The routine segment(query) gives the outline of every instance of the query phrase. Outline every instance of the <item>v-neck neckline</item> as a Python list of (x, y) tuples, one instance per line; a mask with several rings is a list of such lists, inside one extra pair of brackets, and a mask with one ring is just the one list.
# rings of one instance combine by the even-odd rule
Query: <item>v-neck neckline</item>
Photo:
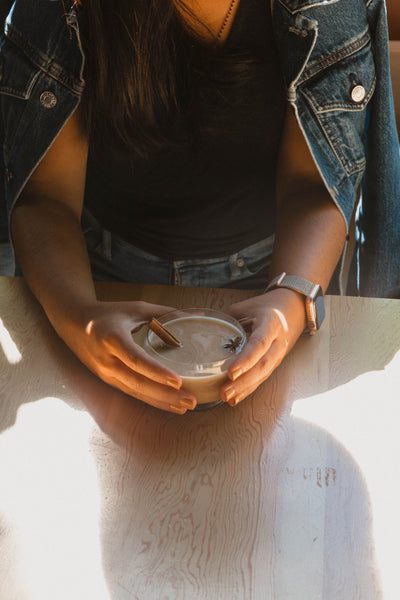
[(218, 42), (217, 45), (218, 48), (224, 49), (232, 40), (233, 35), (235, 34), (238, 28), (238, 21), (242, 19), (243, 6), (246, 2), (246, 0), (239, 0), (238, 6), (232, 21), (228, 32), (225, 38), (222, 42)]
[[(198, 17), (203, 24), (201, 28), (208, 32), (207, 34), (201, 35), (201, 31), (197, 31), (197, 35), (194, 29), (194, 34), (197, 39), (199, 44), (205, 47), (213, 48), (222, 50), (231, 38), (236, 28), (236, 23), (238, 16), (240, 17), (242, 10), (242, 4), (250, 0), (237, 0), (235, 11), (228, 24), (229, 28), (222, 39), (217, 38), (221, 30), (213, 33), (210, 27), (206, 25), (206, 21), (202, 21), (200, 17)], [(223, 17), (226, 18), (227, 14)]]

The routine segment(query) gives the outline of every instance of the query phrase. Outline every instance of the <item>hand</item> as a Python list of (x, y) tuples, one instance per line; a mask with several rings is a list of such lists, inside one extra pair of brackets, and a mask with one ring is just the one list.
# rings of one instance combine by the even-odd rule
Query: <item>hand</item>
[(238, 357), (230, 367), (228, 373), (230, 380), (221, 389), (221, 398), (232, 406), (236, 405), (249, 395), (266, 379), (280, 363), (298, 339), (305, 327), (305, 320), (304, 299), (302, 295), (292, 290), (281, 288), (232, 305), (227, 311), (234, 317), (239, 320), (249, 335), (248, 342)]
[(164, 410), (184, 415), (187, 409), (193, 409), (197, 404), (194, 396), (181, 389), (182, 381), (178, 374), (162, 365), (148, 355), (144, 349), (134, 342), (131, 332), (135, 332), (149, 320), (173, 309), (169, 307), (140, 302), (97, 302), (81, 308), (78, 317), (67, 325), (60, 334), (69, 347), (89, 369), (107, 383), (151, 405)]

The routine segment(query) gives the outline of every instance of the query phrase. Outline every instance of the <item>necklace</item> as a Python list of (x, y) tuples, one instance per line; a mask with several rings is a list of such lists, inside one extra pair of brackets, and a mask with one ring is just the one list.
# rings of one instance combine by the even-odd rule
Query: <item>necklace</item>
[(236, 3), (236, 0), (232, 0), (227, 13), (220, 29), (217, 35), (217, 38), (219, 41), (229, 21), (234, 7)]

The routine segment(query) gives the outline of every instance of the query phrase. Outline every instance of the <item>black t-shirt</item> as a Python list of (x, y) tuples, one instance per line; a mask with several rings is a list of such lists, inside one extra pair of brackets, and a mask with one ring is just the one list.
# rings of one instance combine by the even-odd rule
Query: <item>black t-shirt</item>
[[(264, 0), (241, 0), (229, 35), (220, 51), (228, 53), (245, 50), (258, 63), (257, 76), (240, 86), (240, 98), (237, 90), (222, 86), (216, 91), (220, 108), (222, 97), (225, 110), (222, 130), (217, 134), (204, 128), (198, 144), (169, 145), (160, 150), (155, 150), (146, 160), (136, 156), (117, 160), (110, 157), (105, 148), (90, 149), (89, 154), (85, 200), (86, 205), (105, 227), (139, 248), (166, 259), (175, 260), (216, 257), (231, 254), (272, 234), (275, 228), (275, 188), (277, 155), (286, 107), (284, 90), (275, 51), (269, 3)], [(202, 113), (212, 121), (215, 102), (210, 97)]]

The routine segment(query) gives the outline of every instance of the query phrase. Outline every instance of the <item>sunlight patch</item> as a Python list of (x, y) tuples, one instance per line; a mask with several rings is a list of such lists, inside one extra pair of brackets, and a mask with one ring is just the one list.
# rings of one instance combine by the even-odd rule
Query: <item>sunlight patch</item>
[(5, 356), (10, 364), (16, 364), (21, 361), (22, 357), (15, 343), (11, 337), (8, 331), (4, 325), (2, 319), (0, 319), (0, 345), (2, 348)]
[(90, 443), (93, 430), (93, 420), (87, 413), (74, 410), (57, 398), (49, 397), (21, 406), (14, 426), (0, 437), (0, 510), (13, 525), (4, 547), (13, 557), (12, 563), (13, 579), (17, 578), (20, 586), (29, 590), (29, 597), (33, 600), (86, 600), (91, 597), (100, 600), (110, 600), (103, 571), (100, 524), (101, 508), (101, 497), (96, 466)]

